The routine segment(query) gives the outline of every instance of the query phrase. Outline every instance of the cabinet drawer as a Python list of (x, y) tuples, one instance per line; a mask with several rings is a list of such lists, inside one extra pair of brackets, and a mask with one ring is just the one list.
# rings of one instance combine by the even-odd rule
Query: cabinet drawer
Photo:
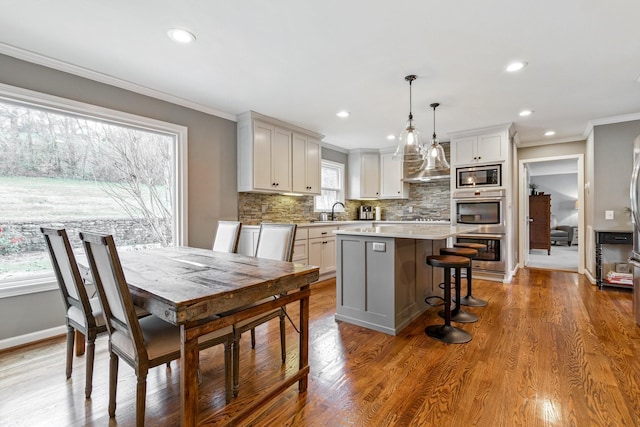
[(629, 244), (629, 245), (633, 244), (633, 233), (619, 232), (601, 232), (600, 239), (600, 243), (605, 244)]
[(308, 238), (308, 228), (305, 228), (297, 227), (296, 231), (295, 240), (307, 240)]
[(324, 226), (322, 227), (310, 227), (309, 230), (309, 239), (325, 237), (335, 237), (334, 233), (332, 232), (338, 228), (337, 226)]

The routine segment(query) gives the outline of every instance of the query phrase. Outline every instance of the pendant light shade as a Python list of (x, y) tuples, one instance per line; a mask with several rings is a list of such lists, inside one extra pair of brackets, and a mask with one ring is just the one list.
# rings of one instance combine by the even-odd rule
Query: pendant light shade
[(450, 166), (446, 159), (445, 153), (436, 136), (435, 127), (435, 111), (439, 104), (440, 103), (434, 103), (430, 105), (433, 109), (433, 115), (434, 119), (433, 132), (431, 143), (428, 147), (425, 147), (424, 154), (425, 163), (423, 167), (426, 170), (440, 171), (449, 173)]
[(414, 127), (413, 116), (411, 110), (411, 89), (412, 83), (417, 77), (414, 75), (409, 75), (404, 78), (409, 82), (410, 99), (409, 106), (409, 113), (408, 120), (403, 131), (400, 134), (398, 145), (393, 157), (396, 159), (406, 162), (415, 162), (422, 161), (424, 157), (422, 150), (422, 145), (420, 139), (420, 132)]

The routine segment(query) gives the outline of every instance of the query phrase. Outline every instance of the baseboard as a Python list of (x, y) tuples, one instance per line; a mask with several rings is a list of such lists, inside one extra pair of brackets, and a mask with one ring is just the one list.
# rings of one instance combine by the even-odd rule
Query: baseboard
[(0, 340), (0, 351), (29, 344), (57, 336), (65, 335), (67, 331), (65, 324), (57, 327), (47, 329), (23, 335)]

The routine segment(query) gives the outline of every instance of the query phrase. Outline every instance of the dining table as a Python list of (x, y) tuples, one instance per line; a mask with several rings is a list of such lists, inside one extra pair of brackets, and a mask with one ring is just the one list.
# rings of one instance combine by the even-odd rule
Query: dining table
[[(319, 279), (319, 268), (307, 265), (189, 247), (166, 247), (145, 250), (119, 251), (119, 256), (134, 304), (180, 328), (182, 368), (180, 372), (181, 398), (181, 426), (196, 426), (198, 421), (198, 337), (262, 313), (299, 301), (300, 308), (299, 331), (299, 358), (297, 371), (278, 381), (233, 417), (236, 422), (247, 417), (298, 381), (299, 393), (307, 390), (309, 368), (308, 360), (310, 284)], [(257, 304), (265, 299), (269, 302)]]

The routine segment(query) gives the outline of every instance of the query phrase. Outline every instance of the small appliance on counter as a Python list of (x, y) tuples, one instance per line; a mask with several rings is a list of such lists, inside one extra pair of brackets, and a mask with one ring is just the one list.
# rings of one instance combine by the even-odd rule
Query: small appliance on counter
[(359, 207), (358, 215), (358, 219), (361, 220), (372, 220), (374, 219), (374, 215), (373, 211), (372, 206), (363, 205)]

